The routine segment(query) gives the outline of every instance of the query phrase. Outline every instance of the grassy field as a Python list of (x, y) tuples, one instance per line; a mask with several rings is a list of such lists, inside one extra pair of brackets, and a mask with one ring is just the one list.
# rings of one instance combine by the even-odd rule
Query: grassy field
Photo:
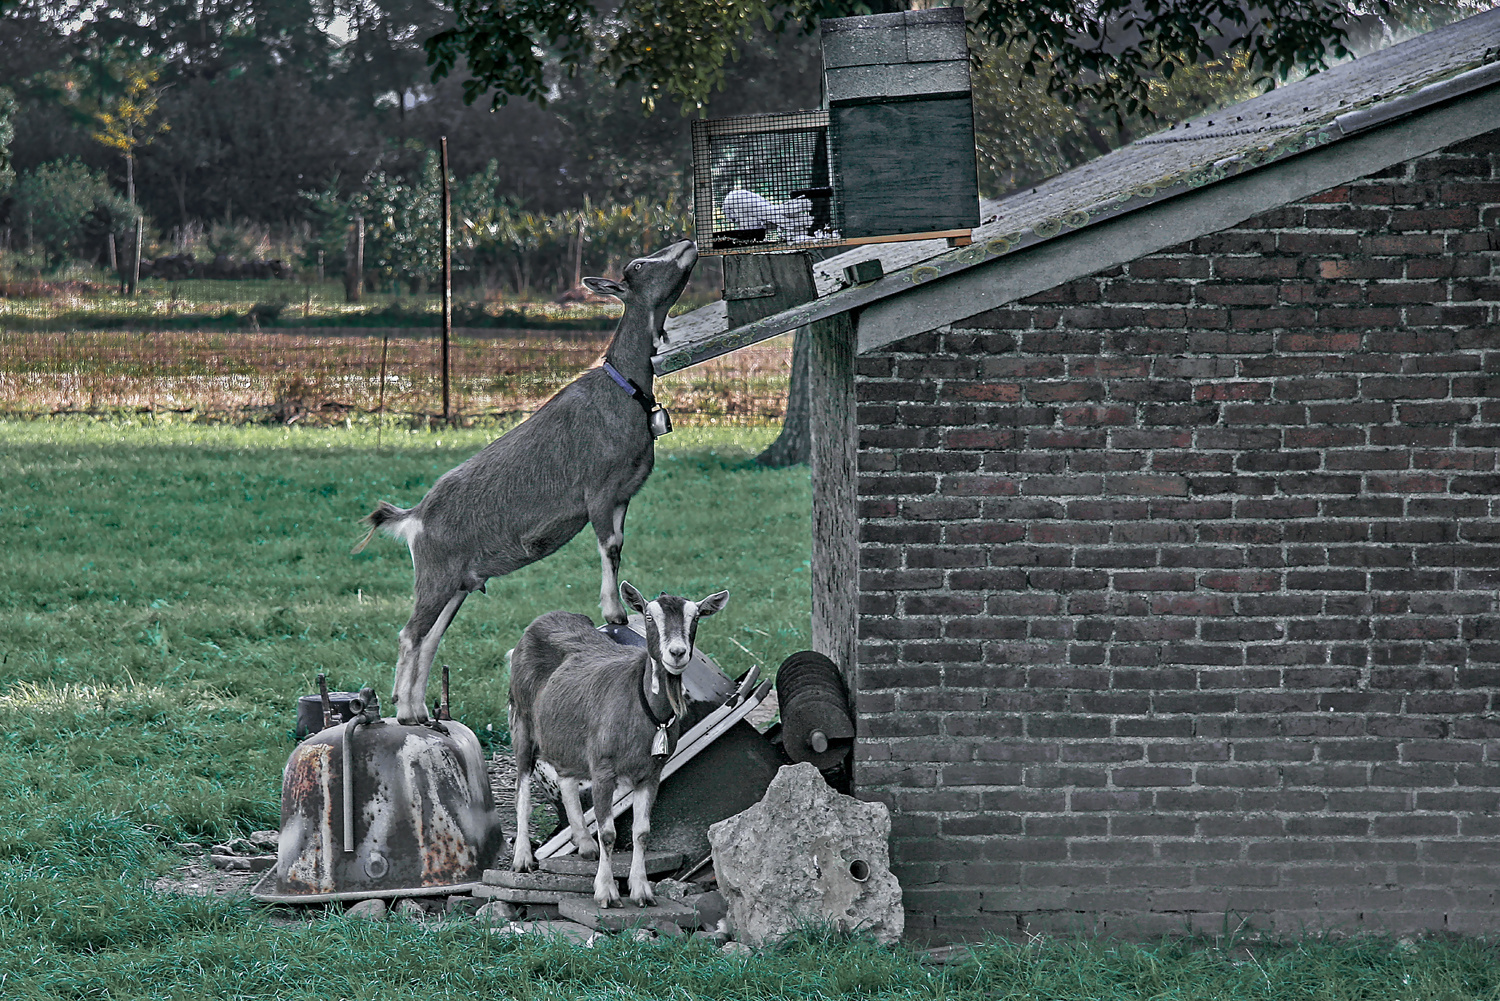
[[(1142, 947), (1091, 941), (991, 942), (959, 965), (925, 966), (914, 951), (811, 936), (744, 960), (723, 956), (704, 941), (608, 942), (591, 950), (490, 936), (467, 920), (369, 925), (340, 918), (279, 928), (254, 904), (159, 895), (142, 884), (182, 860), (171, 844), (275, 826), (280, 768), (292, 745), (293, 700), (323, 671), (337, 687), (388, 689), (396, 632), (408, 612), (410, 564), (401, 545), (384, 539), (352, 557), (358, 518), (380, 497), (406, 504), (490, 437), (482, 431), (386, 433), (378, 450), (371, 428), (280, 428), (48, 420), (0, 423), (0, 753), (0, 998), (345, 999), (553, 998), (1312, 999), (1324, 1001), (1500, 998), (1500, 962), (1491, 946), (1473, 941), (1238, 943), (1168, 942)], [(774, 432), (697, 428), (664, 439), (656, 472), (632, 507), (623, 575), (641, 587), (698, 594), (727, 585), (734, 594), (727, 612), (705, 624), (699, 640), (732, 675), (807, 645), (809, 492), (806, 470), (762, 471), (746, 461)], [(457, 717), (503, 737), (503, 653), (534, 614), (561, 607), (596, 615), (597, 555), (584, 535), (553, 558), (500, 581), (468, 602), (445, 639), (440, 658), (453, 666)]]

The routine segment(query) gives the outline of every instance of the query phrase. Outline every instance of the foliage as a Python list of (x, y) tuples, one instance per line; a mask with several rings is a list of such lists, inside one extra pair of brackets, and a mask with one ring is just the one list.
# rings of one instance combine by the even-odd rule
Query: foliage
[[(993, 198), (1045, 178), (1129, 142), (1138, 131), (1147, 131), (1153, 123), (1136, 114), (1117, 119), (1091, 104), (1074, 105), (1048, 92), (1046, 79), (1024, 73), (1026, 55), (1014, 45), (1001, 46), (986, 44), (977, 47), (972, 77), (976, 131), (976, 151), (980, 193)], [(1248, 56), (1240, 55), (1184, 68), (1168, 79), (1155, 79), (1149, 88), (1154, 113), (1166, 119), (1185, 118), (1251, 97), (1257, 91)]]
[[(505, 281), (519, 294), (538, 286), (570, 288), (580, 259), (611, 274), (625, 261), (684, 236), (691, 228), (687, 207), (671, 190), (660, 204), (642, 197), (627, 204), (597, 205), (585, 195), (581, 209), (545, 214), (532, 211), (499, 193), (502, 186), (496, 163), (453, 185), (454, 272), (471, 283), (488, 287)], [(326, 263), (343, 260), (347, 230), (357, 216), (365, 221), (365, 269), (377, 275), (380, 283), (404, 283), (417, 292), (440, 276), (441, 178), (437, 154), (429, 152), (415, 182), (380, 170), (368, 175), (358, 192), (344, 199), (333, 187), (307, 194), (320, 227), (316, 245), (324, 250)]]
[(93, 114), (98, 126), (93, 136), (100, 144), (121, 154), (127, 162), (127, 188), (129, 201), (135, 202), (133, 165), (137, 150), (152, 143), (157, 136), (168, 131), (170, 127), (166, 121), (152, 121), (157, 115), (160, 97), (153, 85), (159, 77), (159, 71), (137, 64), (124, 67), (120, 94)]
[(10, 145), (14, 138), (14, 120), (16, 109), (14, 94), (8, 88), (0, 87), (0, 196), (4, 196), (14, 182), (15, 176), (11, 161)]
[(44, 248), (55, 263), (70, 255), (97, 255), (105, 234), (123, 231), (135, 216), (129, 205), (117, 196), (104, 177), (75, 160), (65, 160), (42, 165), (22, 178), (17, 187), (12, 217), (19, 229)]
[[(1185, 66), (1216, 59), (1230, 49), (1245, 53), (1254, 69), (1268, 79), (1326, 66), (1330, 60), (1348, 58), (1349, 27), (1366, 8), (1387, 15), (1398, 5), (1391, 0), (1270, 0), (1251, 11), (1238, 0), (1107, 0), (1082, 5), (1071, 0), (982, 0), (967, 7), (974, 34), (999, 47), (1019, 45), (1021, 71), (1028, 77), (1042, 75), (1048, 93), (1070, 104), (1093, 103), (1118, 119), (1153, 116), (1151, 86)], [(499, 5), (479, 0), (456, 0), (457, 25), (425, 43), (437, 78), (453, 72), (460, 56), (467, 60), (466, 100), (493, 89), (497, 105), (513, 94), (534, 99), (545, 97), (543, 50), (551, 50), (558, 65), (568, 74), (595, 67), (616, 80), (638, 80), (645, 84), (648, 108), (661, 92), (681, 101), (684, 112), (703, 107), (711, 90), (724, 84), (723, 68), (758, 24), (779, 31), (796, 24), (810, 31), (821, 18), (862, 14), (890, 8), (877, 0), (799, 0), (785, 5), (699, 0), (689, 3), (629, 0), (601, 14), (577, 0), (567, 4), (522, 0)]]

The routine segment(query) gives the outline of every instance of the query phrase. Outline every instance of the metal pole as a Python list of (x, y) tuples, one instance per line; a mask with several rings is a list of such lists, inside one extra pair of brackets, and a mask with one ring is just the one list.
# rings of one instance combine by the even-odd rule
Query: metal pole
[(440, 162), (442, 178), (442, 281), (443, 287), (442, 316), (442, 340), (441, 349), (443, 417), (446, 422), (453, 424), (450, 396), (450, 367), (449, 354), (452, 323), (451, 227), (451, 200), (447, 138), (440, 138)]

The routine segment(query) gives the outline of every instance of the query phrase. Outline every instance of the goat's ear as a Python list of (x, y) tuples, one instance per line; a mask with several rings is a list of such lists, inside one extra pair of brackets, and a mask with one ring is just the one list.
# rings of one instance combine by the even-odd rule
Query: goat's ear
[(597, 277), (586, 277), (581, 280), (585, 286), (595, 293), (615, 296), (624, 300), (629, 291), (625, 285), (607, 278)]
[(639, 591), (627, 582), (623, 580), (620, 584), (620, 592), (627, 605), (642, 615), (646, 615), (646, 601)]
[(726, 589), (708, 596), (698, 603), (698, 614), (700, 618), (715, 614), (723, 609), (727, 603), (730, 594)]

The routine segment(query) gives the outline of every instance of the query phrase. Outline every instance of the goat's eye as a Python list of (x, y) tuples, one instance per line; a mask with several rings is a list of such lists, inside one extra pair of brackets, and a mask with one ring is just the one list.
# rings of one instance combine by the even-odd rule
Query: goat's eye
[(633, 272), (637, 272), (641, 270), (642, 264), (636, 263), (632, 265), (630, 270)]

